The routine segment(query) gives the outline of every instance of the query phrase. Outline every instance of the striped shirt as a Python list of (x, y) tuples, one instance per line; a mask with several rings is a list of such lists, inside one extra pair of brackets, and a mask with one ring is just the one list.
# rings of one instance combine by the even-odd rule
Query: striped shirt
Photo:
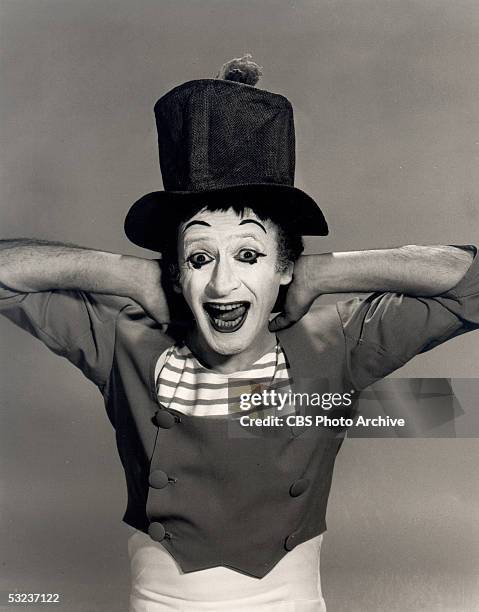
[[(250, 409), (241, 404), (241, 395), (245, 394), (260, 393), (265, 390), (274, 389), (282, 393), (289, 393), (291, 383), (288, 372), (288, 366), (282, 349), (278, 343), (275, 348), (258, 359), (249, 369), (226, 374), (215, 372), (203, 366), (185, 345), (176, 345), (169, 348), (158, 360), (155, 373), (156, 387), (159, 401), (165, 406), (192, 416), (216, 416)], [(280, 412), (284, 414), (290, 412), (287, 405)], [(267, 414), (263, 408), (261, 412), (263, 416)]]

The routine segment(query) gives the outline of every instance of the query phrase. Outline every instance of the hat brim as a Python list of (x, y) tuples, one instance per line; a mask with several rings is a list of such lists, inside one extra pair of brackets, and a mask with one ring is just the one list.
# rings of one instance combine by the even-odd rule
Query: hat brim
[(236, 204), (260, 205), (266, 213), (270, 207), (273, 218), (282, 218), (293, 233), (305, 236), (324, 236), (328, 234), (328, 225), (321, 210), (314, 200), (304, 192), (293, 186), (273, 184), (249, 184), (232, 186), (198, 192), (172, 191), (158, 191), (147, 194), (132, 205), (125, 219), (124, 230), (130, 241), (141, 247), (160, 252), (163, 244), (170, 231), (173, 223), (190, 210), (195, 211), (202, 205), (213, 204), (218, 206)]

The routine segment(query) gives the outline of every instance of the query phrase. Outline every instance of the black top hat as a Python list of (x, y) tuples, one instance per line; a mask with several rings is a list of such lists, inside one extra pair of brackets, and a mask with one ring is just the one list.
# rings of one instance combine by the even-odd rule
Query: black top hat
[(328, 227), (321, 210), (310, 196), (293, 186), (295, 166), (295, 143), (293, 113), (290, 102), (284, 97), (246, 84), (227, 80), (203, 79), (188, 82), (177, 87), (159, 99), (155, 106), (161, 170), (165, 190), (146, 194), (132, 206), (125, 220), (125, 232), (129, 239), (137, 245), (157, 251), (161, 250), (162, 232), (178, 211), (213, 202), (227, 205), (235, 203), (258, 204), (287, 219), (289, 227), (300, 235), (327, 235)]

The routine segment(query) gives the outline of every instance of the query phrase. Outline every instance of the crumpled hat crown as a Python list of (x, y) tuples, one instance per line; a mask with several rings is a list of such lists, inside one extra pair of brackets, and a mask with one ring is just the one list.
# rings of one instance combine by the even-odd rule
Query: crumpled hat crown
[(167, 191), (197, 191), (222, 188), (233, 185), (270, 183), (288, 185), (293, 185), (295, 168), (295, 137), (292, 105), (285, 97), (236, 82), (210, 79), (186, 82), (159, 99), (155, 106), (155, 113), (158, 136), (160, 163), (164, 186)]

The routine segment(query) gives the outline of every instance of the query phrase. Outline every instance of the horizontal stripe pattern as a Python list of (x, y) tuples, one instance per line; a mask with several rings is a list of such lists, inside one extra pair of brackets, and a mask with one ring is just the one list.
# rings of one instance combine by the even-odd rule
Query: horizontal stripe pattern
[[(178, 362), (178, 359), (176, 357), (172, 359), (172, 363), (166, 363), (164, 367), (169, 371), (177, 373), (189, 373), (196, 374), (203, 371), (205, 369), (201, 366), (199, 367), (187, 366), (181, 367), (181, 365), (175, 365), (174, 361)], [(265, 364), (258, 364), (254, 365), (246, 372), (238, 372), (237, 375), (249, 375), (250, 372), (254, 372), (264, 370), (267, 368), (275, 365), (275, 361), (271, 361)], [(286, 368), (286, 363), (284, 363), (279, 366), (280, 368)]]
[[(200, 393), (200, 399), (197, 397), (191, 397), (191, 390), (189, 390), (182, 396), (176, 392), (173, 399), (170, 395), (162, 395), (160, 390), (157, 397), (162, 404), (174, 408), (171, 404), (172, 400), (184, 406), (195, 406), (196, 402), (206, 406), (215, 406), (218, 402), (218, 390), (216, 389), (212, 392), (210, 397), (205, 397), (206, 394)], [(239, 403), (241, 394), (261, 392), (268, 387), (267, 385), (259, 386), (257, 384), (247, 385), (243, 385), (236, 393), (228, 395), (228, 388), (226, 385), (226, 394), (220, 398), (220, 403), (225, 403), (229, 404)], [(285, 380), (280, 384), (274, 386), (275, 389), (280, 389), (285, 392), (289, 389), (289, 381)]]
[[(240, 406), (241, 394), (261, 393), (264, 389), (277, 389), (286, 394), (291, 390), (287, 364), (283, 351), (279, 345), (256, 361), (248, 370), (227, 374), (223, 374), (210, 370), (202, 365), (185, 345), (178, 345), (169, 348), (160, 358), (158, 363), (163, 363), (160, 371), (156, 370), (156, 385), (159, 401), (164, 405), (183, 413), (196, 416), (215, 416), (238, 412), (250, 408)], [(286, 406), (282, 414), (289, 412)]]

